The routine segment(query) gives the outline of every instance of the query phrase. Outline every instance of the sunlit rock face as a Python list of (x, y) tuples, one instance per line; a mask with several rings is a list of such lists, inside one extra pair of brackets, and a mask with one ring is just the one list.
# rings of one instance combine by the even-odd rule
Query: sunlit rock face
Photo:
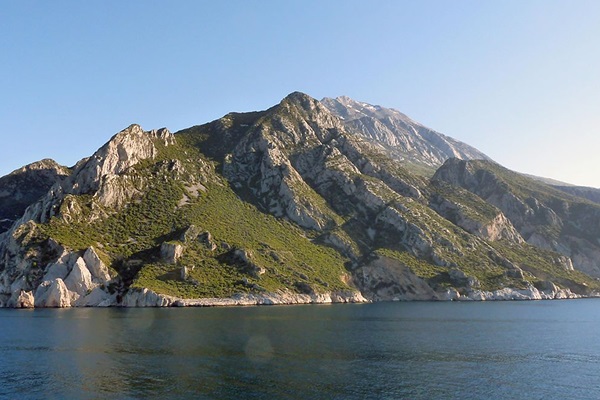
[(95, 153), (67, 169), (48, 159), (27, 166), (0, 179), (0, 306), (22, 308), (108, 306), (145, 307), (317, 303), (408, 300), (505, 300), (570, 298), (600, 294), (600, 243), (600, 205), (500, 167), (474, 148), (422, 126), (396, 110), (361, 103), (345, 97), (319, 101), (296, 91), (266, 111), (228, 114), (218, 120), (172, 134), (166, 129), (147, 131), (133, 124), (115, 135)]

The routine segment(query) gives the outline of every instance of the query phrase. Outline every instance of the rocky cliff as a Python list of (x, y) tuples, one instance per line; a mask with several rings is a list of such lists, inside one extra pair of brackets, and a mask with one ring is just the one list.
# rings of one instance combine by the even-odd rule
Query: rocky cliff
[(493, 163), (481, 161), (462, 161), (451, 158), (436, 173), (433, 180), (442, 181), (464, 188), (500, 209), (508, 218), (528, 243), (542, 249), (552, 250), (565, 256), (564, 265), (566, 269), (577, 269), (595, 277), (600, 277), (600, 245), (598, 241), (600, 234), (600, 206), (583, 198), (570, 195), (553, 187), (518, 174)]
[(21, 217), (27, 207), (48, 192), (48, 191), (54, 184), (59, 183), (71, 173), (68, 169), (59, 165), (54, 160), (46, 159), (28, 165), (14, 171), (8, 175), (0, 178), (0, 233), (5, 232), (17, 219)]
[[(342, 98), (318, 101), (302, 93), (292, 93), (272, 108), (259, 112), (229, 114), (218, 120), (171, 134), (168, 130), (146, 131), (135, 124), (113, 136), (101, 149), (69, 170), (54, 165), (54, 174), (29, 197), (18, 194), (17, 185), (4, 184), (7, 201), (23, 199), (0, 238), (0, 305), (11, 307), (231, 305), (395, 300), (538, 299), (595, 295), (600, 288), (597, 251), (597, 205), (539, 183), (534, 184), (488, 161), (472, 161), (486, 156), (471, 147), (423, 127), (398, 112)], [(431, 180), (418, 166), (439, 169)]]
[(470, 146), (426, 127), (414, 121), (407, 116), (396, 110), (356, 101), (346, 96), (334, 98), (324, 98), (320, 102), (335, 115), (342, 119), (346, 129), (369, 140), (383, 147), (396, 159), (410, 163), (428, 167), (437, 168), (449, 158), (470, 159), (490, 159), (485, 154)]

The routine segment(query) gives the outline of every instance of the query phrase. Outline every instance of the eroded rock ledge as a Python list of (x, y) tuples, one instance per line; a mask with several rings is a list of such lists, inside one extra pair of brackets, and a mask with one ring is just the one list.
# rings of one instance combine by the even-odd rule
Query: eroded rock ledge
[[(310, 295), (287, 292), (260, 294), (241, 294), (226, 298), (212, 298), (184, 299), (157, 293), (148, 289), (132, 289), (118, 302), (116, 296), (109, 296), (98, 288), (85, 297), (85, 301), (74, 302), (68, 301), (68, 290), (62, 280), (58, 279), (51, 282), (45, 282), (44, 289), (51, 294), (52, 301), (45, 300), (36, 302), (32, 293), (23, 291), (17, 295), (17, 300), (9, 304), (2, 304), (0, 307), (25, 308), (59, 308), (82, 307), (116, 307), (135, 308), (158, 307), (217, 307), (273, 305), (323, 304), (346, 303), (370, 303), (374, 300), (366, 298), (358, 292), (347, 291), (315, 294)], [(453, 289), (429, 299), (425, 299), (421, 296), (388, 299), (379, 301), (512, 301), (593, 298), (600, 297), (598, 293), (586, 296), (573, 293), (568, 289), (562, 289), (542, 291), (532, 286), (526, 289), (506, 288), (494, 291), (487, 291), (475, 290), (463, 296)]]

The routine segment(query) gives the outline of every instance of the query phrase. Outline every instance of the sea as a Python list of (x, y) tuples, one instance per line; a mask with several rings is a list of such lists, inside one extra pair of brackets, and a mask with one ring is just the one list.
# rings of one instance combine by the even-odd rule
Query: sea
[(549, 399), (553, 398), (600, 399), (600, 298), (556, 301), (490, 302), (393, 302), (389, 303), (215, 308), (77, 309), (0, 310), (0, 398), (5, 399)]

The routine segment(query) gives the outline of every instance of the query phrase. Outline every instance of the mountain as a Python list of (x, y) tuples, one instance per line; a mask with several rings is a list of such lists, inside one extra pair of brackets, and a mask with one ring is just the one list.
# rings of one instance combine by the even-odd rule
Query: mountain
[(564, 184), (558, 185), (554, 184), (553, 187), (566, 193), (579, 197), (587, 199), (595, 203), (600, 203), (600, 189), (596, 188), (586, 187), (581, 186), (565, 185)]
[(356, 101), (346, 96), (334, 98), (325, 98), (320, 101), (331, 113), (342, 119), (345, 127), (348, 131), (363, 137), (376, 143), (390, 155), (397, 160), (423, 167), (429, 171), (436, 169), (449, 158), (490, 160), (490, 158), (478, 150), (468, 145), (430, 129), (414, 121), (399, 111)]
[(581, 197), (576, 197), (556, 188), (528, 178), (495, 164), (483, 161), (462, 161), (454, 159), (447, 161), (436, 173), (432, 180), (439, 180), (466, 189), (502, 211), (528, 243), (542, 249), (554, 251), (567, 257), (570, 270), (570, 264), (591, 276), (600, 277), (600, 244), (598, 240), (600, 236), (600, 209), (599, 205)]
[(47, 159), (33, 163), (14, 171), (8, 175), (0, 178), (0, 233), (8, 230), (13, 223), (20, 217), (28, 206), (36, 201), (49, 190), (52, 185), (69, 175), (70, 171), (66, 167), (62, 167), (52, 160)]
[[(135, 124), (114, 135), (102, 148), (70, 169), (57, 168), (56, 177), (31, 185), (32, 197), (26, 209), (13, 210), (14, 223), (0, 235), (0, 306), (14, 307), (227, 305), (396, 300), (531, 299), (594, 296), (600, 291), (600, 257), (596, 257), (600, 206), (502, 168), (473, 148), (421, 126), (397, 112), (343, 98), (318, 100), (296, 91), (268, 110), (248, 113), (230, 113), (217, 120), (172, 134), (166, 129), (147, 131)], [(18, 192), (7, 190), (6, 206)], [(360, 127), (383, 125), (375, 131)]]

